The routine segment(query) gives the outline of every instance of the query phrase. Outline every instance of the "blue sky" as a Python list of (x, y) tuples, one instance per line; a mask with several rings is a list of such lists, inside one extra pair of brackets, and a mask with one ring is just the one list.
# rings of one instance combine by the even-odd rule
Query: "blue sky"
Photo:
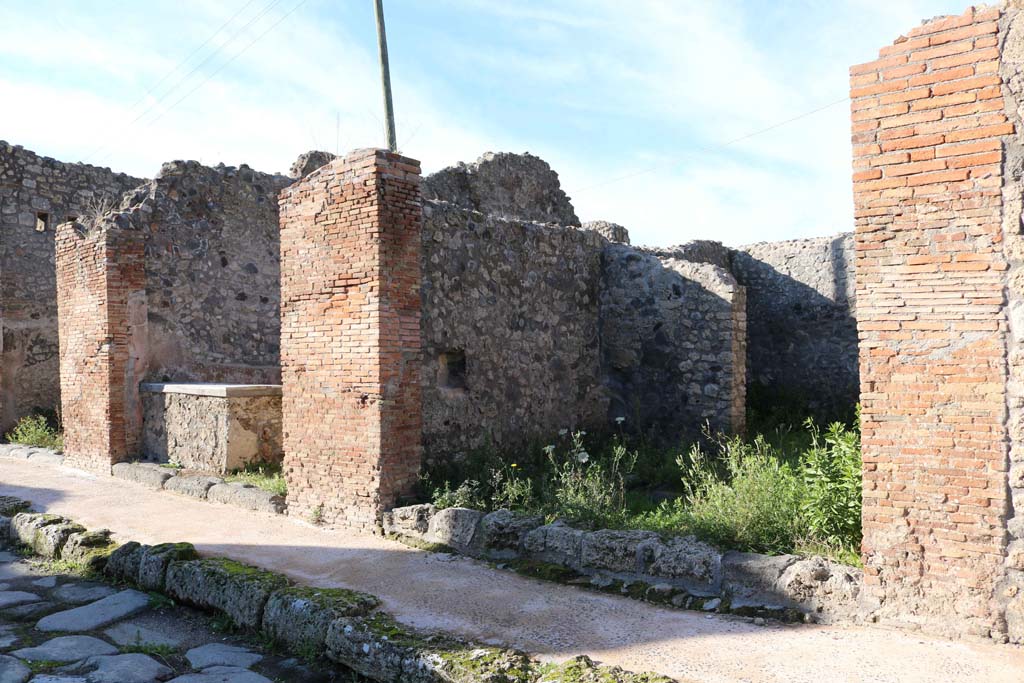
[[(635, 244), (668, 245), (701, 238), (736, 244), (835, 233), (852, 228), (847, 91), (849, 65), (873, 59), (879, 49), (927, 17), (964, 11), (967, 0), (385, 0), (400, 148), (430, 171), (492, 151), (529, 151), (547, 160), (558, 172), (582, 219), (609, 219), (629, 227)], [(0, 139), (67, 161), (85, 161), (142, 176), (153, 176), (163, 161), (184, 158), (284, 172), (299, 153), (314, 148), (336, 151), (383, 144), (372, 0), (5, 0), (0, 6)], [(818, 112), (750, 137), (745, 136), (821, 108)]]

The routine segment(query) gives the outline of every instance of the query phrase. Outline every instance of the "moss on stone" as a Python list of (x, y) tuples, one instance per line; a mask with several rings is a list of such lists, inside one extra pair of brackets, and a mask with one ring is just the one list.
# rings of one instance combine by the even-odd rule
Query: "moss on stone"
[(638, 674), (624, 671), (617, 668), (601, 667), (597, 665), (586, 656), (580, 656), (559, 665), (547, 665), (542, 667), (541, 674), (535, 683), (674, 683), (672, 679), (657, 674), (643, 673)]
[(534, 683), (539, 673), (538, 666), (522, 653), (495, 648), (467, 648), (448, 650), (434, 653), (441, 661), (444, 672), (456, 683), (482, 681), (492, 681), (496, 683)]
[(283, 575), (248, 565), (226, 558), (210, 558), (197, 561), (205, 568), (215, 570), (232, 579), (243, 580), (270, 587), (285, 586), (290, 582)]
[(380, 600), (376, 597), (368, 594), (341, 588), (318, 588), (302, 586), (290, 586), (276, 591), (274, 595), (286, 598), (306, 600), (319, 609), (333, 611), (346, 616), (359, 616), (364, 615), (380, 606)]

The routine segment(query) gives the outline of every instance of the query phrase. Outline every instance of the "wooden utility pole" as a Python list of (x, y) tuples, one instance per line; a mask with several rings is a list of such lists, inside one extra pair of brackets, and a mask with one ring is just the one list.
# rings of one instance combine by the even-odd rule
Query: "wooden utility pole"
[(386, 32), (383, 8), (383, 0), (375, 0), (376, 23), (378, 36), (379, 54), (386, 120), (385, 124), (388, 149), (393, 152), (397, 152), (397, 144), (392, 96)]

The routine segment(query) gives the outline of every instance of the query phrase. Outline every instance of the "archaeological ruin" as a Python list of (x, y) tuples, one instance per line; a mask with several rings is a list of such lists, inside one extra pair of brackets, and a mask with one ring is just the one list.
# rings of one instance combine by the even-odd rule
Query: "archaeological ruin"
[(850, 71), (855, 232), (733, 248), (709, 240), (655, 248), (631, 246), (627, 228), (602, 221), (582, 222), (551, 167), (531, 154), (493, 154), (422, 177), (419, 162), (384, 150), (357, 150), (341, 159), (319, 151), (301, 156), (287, 176), (175, 160), (149, 180), (47, 158), (0, 142), (0, 431), (33, 411), (61, 412), (68, 464), (99, 472), (135, 458), (182, 462), (219, 473), (256, 459), (283, 460), (290, 514), (372, 531), (412, 488), (424, 462), (449, 461), (487, 442), (509, 450), (562, 429), (627, 429), (669, 440), (695, 439), (703, 428), (742, 434), (749, 408), (790, 404), (824, 419), (862, 407), (864, 574), (857, 610), (872, 621), (944, 634), (1024, 642), (1024, 197), (1024, 10), (1014, 2), (927, 21)]

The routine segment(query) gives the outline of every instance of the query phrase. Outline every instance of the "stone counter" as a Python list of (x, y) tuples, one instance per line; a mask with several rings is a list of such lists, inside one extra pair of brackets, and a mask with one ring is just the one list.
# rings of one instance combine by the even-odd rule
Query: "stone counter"
[(277, 385), (243, 385), (194, 383), (172, 384), (144, 384), (140, 385), (143, 407), (143, 453), (148, 459), (179, 464), (185, 468), (221, 473), (233, 471), (253, 462), (278, 462), (283, 458), (282, 436), (281, 387)]

